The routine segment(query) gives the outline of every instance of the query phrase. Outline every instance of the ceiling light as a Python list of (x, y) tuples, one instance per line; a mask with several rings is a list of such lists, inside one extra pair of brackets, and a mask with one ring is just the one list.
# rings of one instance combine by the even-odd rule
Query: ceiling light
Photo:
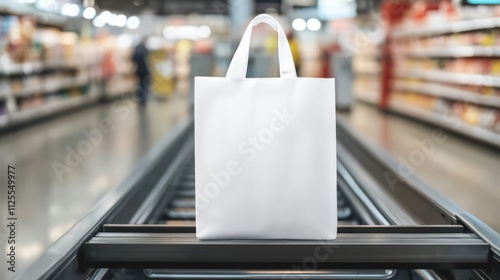
[(127, 17), (125, 15), (121, 14), (119, 15), (117, 15), (114, 20), (115, 22), (115, 26), (122, 27), (124, 27), (126, 25), (127, 21)]
[(80, 8), (78, 4), (70, 3), (64, 3), (61, 9), (61, 14), (67, 16), (74, 17), (78, 15), (80, 11)]
[(95, 17), (92, 21), (92, 22), (94, 26), (100, 28), (98, 27), (102, 27), (106, 24), (103, 22), (102, 21), (101, 16), (99, 16)]
[(103, 11), (99, 16), (101, 22), (106, 24), (110, 22), (112, 17), (112, 13), (109, 11)]
[(205, 25), (198, 27), (198, 34), (197, 34), (199, 38), (208, 38), (210, 36), (211, 32), (211, 30), (209, 26)]
[(126, 26), (130, 29), (135, 29), (139, 27), (140, 23), (140, 19), (136, 16), (133, 16), (129, 17), (126, 23)]
[(117, 15), (113, 13), (112, 13), (108, 22), (107, 23), (111, 26), (116, 26), (116, 19)]
[(321, 27), (321, 23), (318, 19), (314, 18), (312, 18), (307, 21), (307, 28), (311, 31), (318, 31)]
[(83, 13), (83, 17), (87, 19), (93, 19), (95, 17), (96, 13), (96, 11), (94, 7), (88, 7), (84, 9)]
[(293, 20), (292, 25), (293, 29), (295, 29), (297, 31), (302, 31), (306, 29), (306, 22), (305, 20), (301, 18), (296, 18), (298, 19)]

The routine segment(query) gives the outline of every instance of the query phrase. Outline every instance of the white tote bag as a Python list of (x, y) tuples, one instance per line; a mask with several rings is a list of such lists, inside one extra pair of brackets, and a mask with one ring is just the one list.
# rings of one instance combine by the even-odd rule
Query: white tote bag
[[(308, 78), (297, 78), (291, 53), (284, 31), (273, 17), (263, 14), (253, 19), (245, 32), (225, 77), (195, 77), (195, 138), (196, 206), (196, 236), (201, 239), (335, 239), (337, 230), (336, 181), (336, 144), (334, 79)], [(246, 74), (252, 27), (260, 23), (270, 24), (278, 33), (280, 78), (245, 78)]]

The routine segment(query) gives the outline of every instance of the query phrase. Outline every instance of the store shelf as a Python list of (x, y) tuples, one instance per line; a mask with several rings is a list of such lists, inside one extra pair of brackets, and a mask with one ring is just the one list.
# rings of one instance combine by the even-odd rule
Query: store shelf
[(40, 62), (26, 62), (24, 63), (5, 63), (1, 66), (0, 71), (1, 74), (6, 75), (25, 74), (29, 74), (34, 72), (38, 72), (43, 70), (43, 64)]
[(112, 100), (125, 97), (129, 97), (134, 96), (135, 98), (135, 88), (133, 89), (131, 89), (119, 91), (111, 93), (106, 93), (103, 98), (106, 100)]
[(22, 90), (9, 93), (10, 94), (11, 94), (15, 97), (25, 97), (30, 96), (34, 94), (39, 93), (44, 94), (42, 95), (53, 93), (63, 89), (66, 89), (76, 87), (81, 87), (85, 86), (89, 84), (89, 81), (84, 81), (76, 82), (70, 81), (72, 82), (65, 82), (61, 83), (58, 85), (47, 87), (49, 86), (41, 87), (42, 88), (34, 87), (26, 88)]
[(88, 64), (80, 64), (71, 62), (59, 61), (53, 61), (41, 62), (36, 62), (12, 63), (5, 63), (1, 65), (0, 70), (0, 74), (4, 76), (17, 75), (27, 75), (41, 72), (45, 70), (66, 70), (70, 68), (75, 68), (84, 66), (88, 66)]
[(408, 91), (417, 92), (438, 97), (456, 100), (463, 101), (474, 104), (483, 105), (487, 106), (492, 107), (500, 108), (500, 96), (491, 96), (483, 95), (470, 91), (459, 89), (444, 85), (427, 83), (411, 84), (407, 82), (394, 82), (394, 90), (399, 91)]
[(354, 92), (354, 97), (358, 100), (375, 105), (378, 105), (379, 101), (379, 97), (377, 94), (358, 90)]
[(500, 87), (500, 76), (487, 75), (475, 74), (470, 74), (456, 73), (438, 70), (416, 70), (395, 71), (395, 77), (402, 78), (414, 78), (437, 82), (450, 83), (469, 85), (489, 86), (496, 87)]
[(0, 128), (3, 129), (12, 126), (38, 119), (54, 114), (72, 109), (96, 102), (99, 100), (100, 96), (95, 92), (90, 92), (89, 94), (83, 95), (77, 97), (73, 97), (66, 99), (54, 101), (35, 107), (15, 112), (0, 116)]
[(81, 96), (69, 98), (64, 100), (54, 101), (37, 107), (16, 112), (9, 115), (9, 123), (15, 123), (22, 122), (33, 119), (42, 117), (62, 111), (82, 106), (88, 104), (92, 103), (98, 100), (99, 96), (95, 95), (91, 96), (84, 95), (86, 96)]
[(457, 33), (470, 31), (487, 29), (500, 27), (500, 18), (487, 18), (483, 19), (478, 19), (468, 20), (453, 22), (443, 22), (442, 24), (438, 24), (422, 26), (414, 26), (408, 27), (408, 26), (400, 28), (392, 33), (392, 37), (398, 39), (415, 37), (419, 37), (432, 36), (451, 33)]
[(434, 57), (450, 57), (454, 58), (467, 57), (500, 57), (500, 47), (496, 46), (485, 47), (481, 46), (451, 46), (449, 47), (438, 47), (423, 49), (415, 50), (404, 52), (404, 54), (409, 56), (421, 58)]
[(368, 70), (354, 69), (354, 75), (357, 76), (372, 76), (376, 77), (380, 75), (381, 74), (381, 70)]
[(444, 128), (467, 136), (480, 141), (486, 142), (500, 148), (500, 134), (495, 133), (486, 129), (468, 124), (458, 119), (453, 118), (449, 116), (409, 105), (399, 101), (391, 100), (390, 103), (390, 109), (395, 112), (415, 118)]
[(69, 60), (57, 60), (47, 61), (43, 62), (43, 64), (44, 68), (49, 69), (54, 69), (61, 68), (63, 69), (77, 67), (85, 67), (91, 64), (90, 62), (80, 61), (76, 61), (75, 59)]

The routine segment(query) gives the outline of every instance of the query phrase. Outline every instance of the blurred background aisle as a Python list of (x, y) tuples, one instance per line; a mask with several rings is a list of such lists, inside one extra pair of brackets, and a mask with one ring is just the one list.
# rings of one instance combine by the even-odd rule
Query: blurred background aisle
[[(26, 267), (91, 209), (107, 191), (120, 184), (134, 169), (143, 156), (179, 122), (190, 118), (193, 104), (193, 77), (198, 76), (224, 76), (245, 27), (256, 14), (267, 13), (277, 18), (287, 34), (299, 77), (335, 77), (338, 116), (375, 148), (389, 153), (412, 176), (420, 179), (500, 232), (500, 190), (500, 1), (488, 0), (182, 0), (0, 0), (0, 169), (14, 164), (18, 175), (19, 257), (18, 270)], [(259, 25), (253, 29), (248, 77), (276, 77), (278, 73), (276, 33), (269, 26)], [(13, 276), (0, 261), (0, 279), (8, 279)], [(5, 228), (0, 228), (0, 247), (7, 248)], [(7, 205), (2, 192), (0, 218), (5, 219)]]

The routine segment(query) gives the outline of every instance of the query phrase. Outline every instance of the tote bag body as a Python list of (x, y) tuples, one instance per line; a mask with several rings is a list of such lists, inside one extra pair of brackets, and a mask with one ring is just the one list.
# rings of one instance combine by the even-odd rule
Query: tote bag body
[[(293, 62), (284, 31), (272, 17), (260, 14), (252, 21), (247, 29), (224, 78), (195, 77), (195, 143), (196, 195), (196, 236), (201, 239), (335, 239), (337, 226), (336, 181), (335, 90), (334, 79), (296, 78)], [(268, 23), (278, 32), (279, 40), (280, 78), (245, 78), (251, 30), (253, 26), (262, 22)]]

